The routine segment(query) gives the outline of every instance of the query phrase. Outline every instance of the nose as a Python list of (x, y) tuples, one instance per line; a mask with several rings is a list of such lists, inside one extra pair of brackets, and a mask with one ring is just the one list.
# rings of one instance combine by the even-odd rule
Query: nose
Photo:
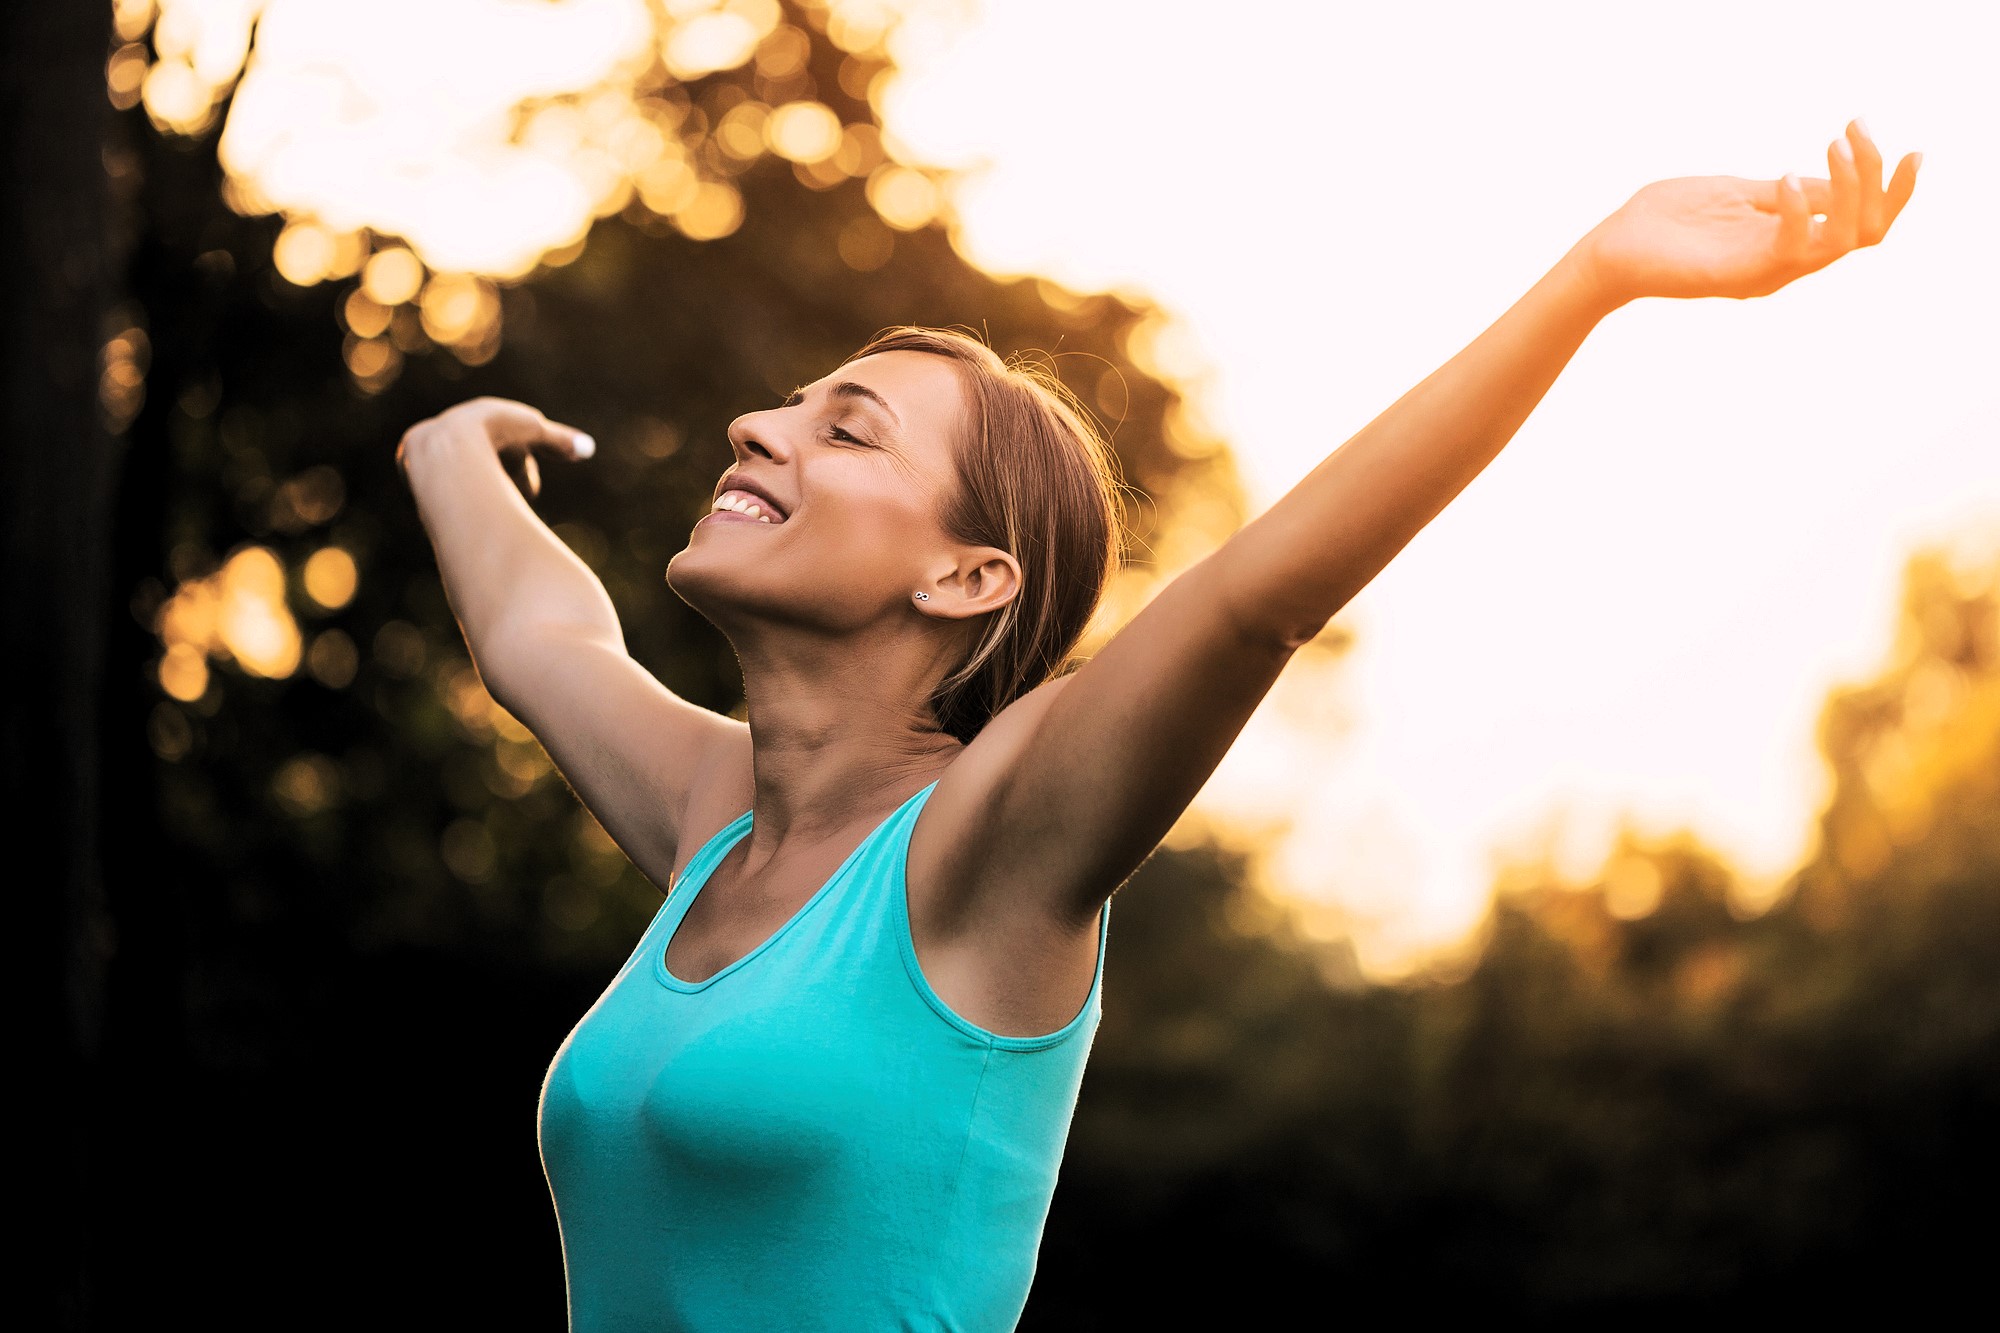
[(739, 460), (755, 455), (778, 461), (789, 457), (790, 447), (783, 441), (776, 408), (743, 414), (732, 421), (727, 432), (730, 443)]

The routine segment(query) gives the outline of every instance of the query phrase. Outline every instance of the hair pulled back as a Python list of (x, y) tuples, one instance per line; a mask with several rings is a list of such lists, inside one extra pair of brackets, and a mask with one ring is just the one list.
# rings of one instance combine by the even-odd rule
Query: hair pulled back
[(1079, 402), (1048, 365), (1016, 355), (1003, 360), (988, 344), (954, 330), (903, 326), (884, 330), (847, 360), (897, 350), (944, 356), (958, 367), (972, 407), (954, 451), (958, 485), (939, 516), (944, 530), (958, 542), (996, 547), (1013, 555), (1023, 572), (1019, 594), (993, 613), (965, 660), (934, 688), (929, 702), (941, 729), (966, 743), (1009, 703), (1062, 672), (1121, 560), (1115, 456)]

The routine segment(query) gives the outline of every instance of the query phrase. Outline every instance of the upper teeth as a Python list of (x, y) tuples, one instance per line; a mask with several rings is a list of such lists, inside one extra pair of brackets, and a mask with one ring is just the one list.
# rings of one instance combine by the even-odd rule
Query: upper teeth
[(774, 512), (764, 512), (763, 505), (747, 493), (739, 490), (727, 490), (714, 501), (712, 509), (727, 509), (754, 517), (765, 523), (781, 522), (782, 518), (774, 517)]

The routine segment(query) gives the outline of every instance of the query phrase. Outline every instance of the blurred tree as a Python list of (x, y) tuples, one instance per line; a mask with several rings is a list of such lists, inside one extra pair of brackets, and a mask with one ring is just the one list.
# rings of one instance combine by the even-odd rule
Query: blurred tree
[(113, 946), (98, 850), (102, 834), (97, 756), (109, 578), (111, 495), (118, 463), (115, 421), (133, 356), (143, 361), (144, 342), (108, 343), (121, 245), (99, 148), (111, 115), (102, 93), (101, 64), (111, 28), (106, 7), (25, 0), (0, 16), (0, 159), (7, 163), (9, 189), (0, 210), (1, 338), (6, 445), (0, 470), (0, 530), (5, 532), (6, 649), (12, 693), (0, 731), (8, 827), (20, 844), (12, 855), (30, 961), (29, 1067), (50, 1079), (31, 1100), (31, 1250), (25, 1266), (37, 1275), (32, 1318), (46, 1326), (78, 1326), (90, 1315), (85, 1253), (87, 1156), (79, 1119), (102, 1036), (104, 965)]
[(1085, 1330), (1301, 1304), (1344, 1313), (1438, 1311), (1458, 1316), (1849, 1312), (1976, 1297), (1984, 1280), (1984, 1202), (2000, 1183), (2000, 1160), (1985, 1129), (2000, 1108), (2000, 558), (1984, 570), (1924, 551), (1909, 562), (1895, 657), (1879, 678), (1828, 699), (1820, 733), (1834, 782), (1819, 847), (1768, 912), (1746, 910), (1725, 864), (1689, 834), (1652, 841), (1627, 833), (1593, 883), (1572, 887), (1531, 866), (1495, 904), (1467, 976), (1345, 992), (1318, 984), (1308, 944), (1231, 928), (1241, 875), (1184, 857), (1155, 860), (1120, 899), (1100, 1049), (1087, 1079), (1026, 1328)]

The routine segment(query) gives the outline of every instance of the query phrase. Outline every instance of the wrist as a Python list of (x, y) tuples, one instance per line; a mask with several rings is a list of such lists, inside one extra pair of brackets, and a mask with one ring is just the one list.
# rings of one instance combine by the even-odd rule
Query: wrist
[(1558, 262), (1551, 275), (1569, 302), (1594, 319), (1601, 319), (1633, 299), (1633, 295), (1612, 279), (1606, 271), (1596, 246), (1596, 232), (1592, 231), (1577, 242)]

